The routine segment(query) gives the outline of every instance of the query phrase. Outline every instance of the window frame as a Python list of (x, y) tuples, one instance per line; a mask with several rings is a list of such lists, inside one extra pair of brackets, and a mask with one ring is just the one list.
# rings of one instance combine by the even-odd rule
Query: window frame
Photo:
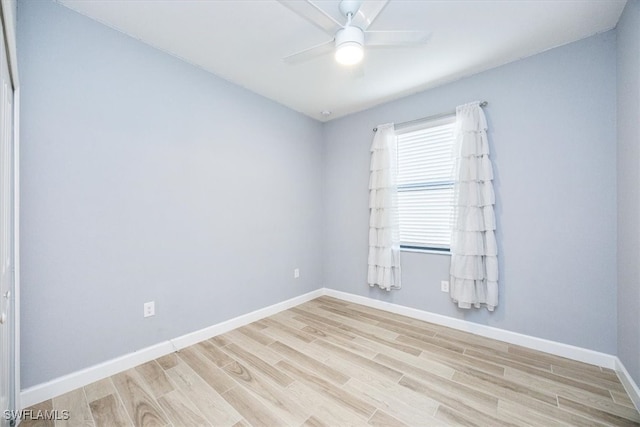
[[(404, 126), (400, 125), (395, 127), (396, 137), (396, 144), (398, 164), (398, 175), (400, 172), (400, 148), (399, 137), (404, 134), (409, 134), (431, 128), (446, 126), (452, 126), (455, 133), (456, 114), (454, 113), (448, 113), (416, 122), (412, 122)], [(433, 180), (420, 183), (412, 183), (397, 185), (397, 189), (398, 195), (404, 192), (424, 190), (451, 189), (451, 209), (453, 209), (454, 196), (453, 192), (455, 181), (453, 174), (453, 163), (450, 180), (440, 181)], [(400, 242), (400, 247), (401, 251), (451, 255), (451, 241), (449, 240), (447, 248), (435, 245), (422, 245), (417, 242)], [(455, 134), (451, 137), (452, 163), (453, 161), (453, 150), (455, 142)], [(402, 223), (399, 211), (399, 226), (402, 227)], [(453, 225), (450, 224), (450, 231)], [(399, 196), (398, 203), (400, 205)]]

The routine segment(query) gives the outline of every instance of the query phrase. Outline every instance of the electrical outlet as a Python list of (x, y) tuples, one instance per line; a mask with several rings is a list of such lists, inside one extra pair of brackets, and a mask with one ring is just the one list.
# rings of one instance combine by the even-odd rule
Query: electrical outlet
[(300, 277), (300, 272), (299, 268), (295, 268), (294, 271), (294, 278), (296, 278), (296, 279)]
[(441, 291), (444, 292), (449, 292), (449, 281), (441, 281)]
[(143, 315), (145, 317), (155, 316), (155, 301), (150, 301), (152, 302), (148, 302), (144, 303), (143, 310), (144, 310)]

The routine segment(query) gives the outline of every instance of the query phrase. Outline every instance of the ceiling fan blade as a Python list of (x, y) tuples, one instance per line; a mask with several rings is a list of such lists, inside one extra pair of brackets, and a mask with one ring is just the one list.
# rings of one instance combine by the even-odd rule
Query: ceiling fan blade
[(316, 5), (307, 0), (304, 1), (300, 0), (278, 0), (280, 3), (308, 21), (324, 31), (331, 36), (334, 36), (336, 32), (342, 28), (342, 25)]
[(332, 40), (327, 42), (326, 42), (290, 55), (283, 58), (283, 61), (290, 64), (295, 64), (303, 62), (333, 51), (335, 47), (334, 41)]
[(432, 33), (420, 31), (367, 31), (364, 33), (365, 39), (365, 46), (413, 46), (425, 44), (431, 36)]
[(366, 30), (374, 21), (387, 4), (389, 0), (364, 0), (353, 18), (352, 24), (364, 30)]

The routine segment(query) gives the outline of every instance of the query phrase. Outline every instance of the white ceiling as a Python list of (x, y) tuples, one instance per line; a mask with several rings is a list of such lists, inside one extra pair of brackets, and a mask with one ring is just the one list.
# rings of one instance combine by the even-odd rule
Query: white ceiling
[[(422, 47), (378, 48), (366, 50), (361, 74), (337, 64), (331, 55), (325, 55), (300, 64), (286, 64), (282, 57), (332, 39), (322, 31), (275, 0), (57, 0), (61, 4), (257, 93), (321, 121), (333, 119), (559, 46), (615, 27), (626, 2), (620, 0), (391, 0), (368, 30), (424, 30), (432, 33), (429, 43)], [(337, 0), (313, 2), (342, 23), (344, 19), (340, 14)], [(327, 118), (320, 113), (325, 110), (332, 112)]]

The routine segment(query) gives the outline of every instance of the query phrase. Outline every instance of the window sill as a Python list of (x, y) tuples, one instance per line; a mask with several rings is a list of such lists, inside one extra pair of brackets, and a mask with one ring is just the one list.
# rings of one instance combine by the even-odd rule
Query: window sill
[(450, 256), (452, 252), (446, 251), (447, 252), (443, 251), (428, 249), (410, 248), (402, 248), (401, 246), (401, 252), (406, 252), (423, 253), (430, 254), (443, 255)]

